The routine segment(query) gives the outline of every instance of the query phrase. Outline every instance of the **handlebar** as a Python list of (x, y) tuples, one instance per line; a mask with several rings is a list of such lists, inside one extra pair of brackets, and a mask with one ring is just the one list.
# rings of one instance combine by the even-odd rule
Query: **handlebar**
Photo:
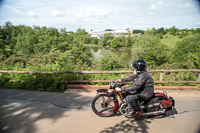
[(116, 87), (120, 87), (124, 86), (124, 82), (114, 81), (109, 84), (109, 85), (111, 89)]
[(121, 82), (117, 81), (116, 83), (118, 88), (119, 87), (126, 85), (123, 83), (125, 82)]

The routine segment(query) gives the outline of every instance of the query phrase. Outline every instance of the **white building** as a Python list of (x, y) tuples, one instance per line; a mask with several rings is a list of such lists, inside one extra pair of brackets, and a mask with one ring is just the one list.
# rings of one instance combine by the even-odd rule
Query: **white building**
[(114, 36), (117, 37), (122, 36), (126, 37), (131, 36), (133, 36), (132, 31), (133, 30), (113, 30), (107, 29), (104, 31), (92, 31), (92, 30), (87, 33), (91, 35), (91, 38), (98, 37), (96, 38), (101, 38), (105, 35), (103, 34), (110, 33)]

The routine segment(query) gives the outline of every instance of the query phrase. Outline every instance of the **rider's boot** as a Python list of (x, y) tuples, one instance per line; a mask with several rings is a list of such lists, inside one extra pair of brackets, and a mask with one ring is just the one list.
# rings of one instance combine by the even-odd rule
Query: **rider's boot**
[(127, 117), (129, 118), (139, 116), (143, 113), (141, 111), (137, 111), (135, 112), (134, 112)]

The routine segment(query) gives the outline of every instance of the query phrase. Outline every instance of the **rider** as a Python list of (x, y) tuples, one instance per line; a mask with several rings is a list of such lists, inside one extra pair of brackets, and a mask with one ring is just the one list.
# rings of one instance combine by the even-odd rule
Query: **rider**
[[(154, 81), (150, 75), (146, 70), (147, 63), (143, 60), (134, 60), (136, 61), (132, 62), (132, 67), (134, 67), (133, 72), (134, 70), (134, 74), (131, 76), (126, 78), (120, 79), (118, 79), (118, 81), (123, 82), (127, 82), (131, 81), (135, 82), (131, 85), (126, 87), (121, 88), (117, 88), (117, 91), (124, 91), (127, 93), (126, 100), (129, 107), (133, 108), (135, 112), (133, 115), (141, 115), (142, 113), (140, 109), (138, 104), (138, 100), (146, 100), (153, 96), (154, 90)], [(134, 93), (129, 93), (129, 91), (137, 91)]]

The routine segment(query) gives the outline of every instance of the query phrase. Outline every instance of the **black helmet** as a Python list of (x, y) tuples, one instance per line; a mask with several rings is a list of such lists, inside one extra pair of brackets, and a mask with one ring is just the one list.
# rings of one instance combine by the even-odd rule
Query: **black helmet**
[(146, 61), (142, 60), (134, 60), (136, 61), (132, 62), (132, 67), (136, 68), (138, 71), (144, 71), (145, 70), (147, 65)]

